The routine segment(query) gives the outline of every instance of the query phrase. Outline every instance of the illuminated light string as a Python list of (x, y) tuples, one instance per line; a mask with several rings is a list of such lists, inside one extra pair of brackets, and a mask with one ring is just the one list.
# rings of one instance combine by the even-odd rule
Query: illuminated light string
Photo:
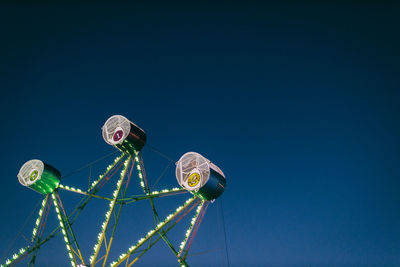
[(136, 244), (130, 247), (126, 253), (121, 254), (118, 258), (118, 260), (111, 263), (109, 267), (114, 267), (118, 265), (123, 261), (131, 254), (142, 245), (150, 238), (155, 234), (168, 223), (179, 213), (193, 202), (197, 197), (195, 196), (186, 201), (184, 205), (178, 207), (175, 212), (172, 213), (167, 216), (164, 221), (159, 222), (156, 227), (148, 232), (145, 237), (142, 238), (138, 240)]
[(64, 222), (62, 219), (59, 207), (55, 197), (55, 195), (53, 191), (52, 196), (53, 202), (55, 206), (56, 211), (59, 221), (61, 229), (64, 239), (68, 253), (71, 263), (72, 266), (75, 267), (77, 266), (76, 263), (73, 253), (72, 248), (70, 243), (69, 238), (67, 234)]
[(98, 241), (95, 245), (93, 249), (94, 250), (93, 254), (90, 258), (91, 265), (94, 265), (94, 262), (96, 258), (102, 243), (106, 229), (108, 225), (112, 212), (115, 206), (116, 200), (122, 185), (122, 182), (126, 174), (131, 157), (127, 157), (129, 158), (124, 162), (124, 167), (121, 172), (120, 178), (117, 183), (117, 187), (113, 194), (114, 199), (110, 202), (109, 207), (110, 207), (108, 211), (106, 212), (105, 216), (105, 220), (102, 225), (101, 227), (101, 231), (98, 236)]
[(5, 264), (1, 264), (0, 267), (4, 267), (9, 266), (22, 255), (29, 249), (29, 246), (28, 246), (24, 248), (21, 248), (18, 253), (14, 253), (12, 257), (6, 260)]
[[(158, 223), (155, 228), (151, 230), (142, 238), (138, 240), (136, 244), (130, 247), (127, 252), (119, 256), (117, 262), (114, 261), (110, 266), (115, 266), (117, 265), (141, 246), (165, 226), (179, 213), (190, 205), (198, 197), (194, 196), (185, 202), (185, 204), (177, 208), (176, 211), (168, 215), (165, 220)], [(100, 247), (112, 213), (114, 209), (124, 178), (126, 174), (131, 156), (122, 164), (125, 166), (121, 172), (121, 176), (117, 183), (117, 188), (113, 193), (114, 199), (109, 203), (110, 208), (106, 213), (106, 219), (102, 225), (102, 232), (99, 233), (98, 238), (98, 242), (94, 247), (95, 253), (90, 258), (91, 264), (93, 265)], [(158, 191), (147, 191), (145, 186), (143, 173), (139, 158), (139, 153), (135, 151), (135, 155), (134, 159), (137, 164), (138, 175), (140, 179), (140, 185), (147, 196), (156, 196), (169, 193), (184, 191), (184, 189), (175, 187), (171, 189), (165, 189)], [(53, 200), (64, 239), (71, 262), (71, 266), (77, 266), (76, 260), (74, 256), (73, 252), (60, 209), (54, 194), (52, 193)], [(195, 216), (192, 219), (190, 226), (180, 247), (180, 253), (182, 253), (184, 247), (195, 225), (204, 203), (203, 200), (201, 204), (197, 207)], [(92, 183), (87, 192), (93, 189), (120, 161), (126, 155), (123, 154), (114, 160), (113, 164), (109, 165), (104, 173), (100, 175), (98, 179)], [(36, 224), (33, 231), (33, 239), (37, 233), (44, 210), (47, 198), (42, 201), (42, 206), (39, 212), (39, 218), (36, 220)], [(6, 261), (6, 265), (0, 265), (0, 267), (8, 266), (20, 256), (27, 251), (28, 247), (20, 249), (19, 253), (15, 254), (11, 258)], [(87, 193), (80, 189), (59, 184), (58, 187), (64, 189), (78, 193), (85, 194)]]
[(114, 159), (114, 162), (107, 167), (105, 172), (99, 176), (99, 178), (93, 182), (87, 191), (82, 190), (78, 188), (76, 188), (61, 184), (58, 185), (58, 189), (59, 188), (73, 192), (85, 195), (89, 195), (88, 194), (109, 172), (112, 169), (117, 165), (121, 158), (122, 158), (126, 155), (123, 154), (122, 155)]
[(189, 229), (186, 231), (184, 240), (181, 242), (180, 246), (180, 250), (178, 254), (180, 256), (183, 251), (184, 248), (190, 235), (197, 220), (199, 216), (200, 212), (204, 205), (205, 201), (201, 201), (203, 202), (197, 207), (196, 212), (190, 223)]
[(42, 204), (42, 205), (39, 211), (39, 215), (36, 221), (32, 234), (32, 243), (35, 238), (36, 237), (38, 228), (42, 217), (45, 206), (47, 202), (48, 196), (47, 196), (43, 199)]
[[(66, 228), (58, 203), (53, 192), (52, 196), (61, 229), (72, 266), (77, 266), (77, 265)], [(175, 213), (169, 215), (165, 221), (161, 222), (143, 238), (138, 241), (136, 247), (142, 244), (163, 227), (178, 213), (193, 201), (194, 198), (188, 200), (185, 205), (178, 208)], [(108, 166), (105, 173), (99, 176), (98, 180), (94, 181), (88, 191), (92, 190), (108, 173), (113, 168), (117, 165), (121, 158), (125, 156), (123, 153), (120, 157), (115, 158), (114, 163)], [(33, 239), (37, 234), (39, 225), (45, 209), (47, 201), (47, 198), (42, 201), (42, 206), (39, 212), (39, 217), (36, 222), (33, 232)], [(13, 254), (12, 258), (8, 259), (4, 265), (0, 265), (1, 267), (8, 266), (29, 249), (29, 245), (25, 248), (21, 248), (19, 253)], [(168, 193), (182, 191), (182, 188), (173, 187), (175, 188), (151, 192), (145, 194), (148, 195), (155, 196)], [(110, 203), (110, 210), (106, 214), (107, 221), (109, 220), (119, 192), (118, 189), (113, 192), (114, 201)], [(80, 189), (59, 184), (58, 188), (64, 189), (78, 193), (82, 193), (85, 194), (86, 192)], [(139, 172), (140, 184), (143, 190), (146, 191), (141, 166), (138, 163), (137, 167)], [(117, 184), (117, 188), (121, 188), (123, 179), (120, 179)], [(107, 229), (107, 224), (105, 221), (102, 225), (103, 230)], [(127, 167), (130, 158), (124, 162), (125, 167)], [(135, 161), (139, 163), (139, 158), (135, 156)], [(121, 174), (122, 178), (124, 177), (122, 170)], [(98, 237), (102, 237), (100, 233)], [(135, 155), (138, 155), (137, 151)], [(99, 244), (97, 244), (96, 249)]]
[(71, 191), (78, 193), (84, 193), (82, 194), (87, 193), (81, 190), (82, 189), (77, 189), (73, 187), (65, 186), (61, 184), (59, 184), (59, 188)]
[(164, 189), (160, 191), (153, 191), (144, 195), (139, 195), (133, 196), (126, 198), (121, 199), (117, 199), (117, 201), (122, 201), (125, 203), (123, 204), (128, 204), (132, 202), (134, 202), (138, 200), (146, 199), (150, 197), (156, 197), (166, 195), (170, 193), (186, 193), (189, 191), (185, 190), (187, 189), (174, 187), (175, 188), (169, 189)]
[(60, 184), (59, 187), (59, 188), (70, 192), (77, 193), (83, 195), (92, 197), (106, 200), (111, 201), (114, 199), (110, 198), (109, 198), (102, 196), (97, 195), (96, 192), (90, 193), (84, 191), (80, 189), (75, 188)]
[(99, 176), (99, 178), (97, 180), (93, 181), (89, 189), (88, 188), (88, 192), (92, 190), (108, 173), (111, 169), (115, 167), (120, 160), (122, 158), (126, 155), (124, 154), (122, 154), (122, 155), (116, 158), (115, 158), (114, 162), (107, 167), (105, 172)]
[(149, 193), (146, 194), (149, 195), (153, 196), (167, 193), (176, 192), (183, 191), (187, 191), (184, 189), (175, 187), (171, 189), (164, 189), (160, 191), (153, 191)]
[(140, 179), (140, 185), (142, 188), (145, 194), (146, 192), (146, 190), (144, 182), (143, 175), (140, 164), (139, 155), (138, 157), (139, 153), (140, 152), (135, 151), (135, 162), (138, 164), (136, 164), (138, 172), (138, 175)]

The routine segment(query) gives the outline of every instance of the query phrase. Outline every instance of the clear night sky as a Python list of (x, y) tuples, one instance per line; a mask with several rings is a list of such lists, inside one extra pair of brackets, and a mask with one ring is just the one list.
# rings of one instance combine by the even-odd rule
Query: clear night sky
[[(216, 163), (225, 172), (228, 185), (222, 197), (231, 266), (400, 266), (400, 183), (399, 28), (399, 6), (392, 4), (295, 4), (286, 2), (279, 4), (209, 4), (116, 4), (68, 5), (48, 4), (0, 5), (0, 109), (2, 116), (0, 136), (2, 181), (0, 199), (1, 223), (0, 241), (1, 262), (26, 243), (21, 236), (16, 240), (9, 254), (5, 253), (41, 196), (19, 184), (16, 176), (21, 165), (29, 159), (38, 158), (51, 164), (66, 174), (115, 150), (102, 140), (101, 127), (109, 116), (116, 114), (124, 115), (147, 131), (149, 143), (177, 161), (184, 152), (197, 151)], [(217, 202), (210, 206), (192, 248), (194, 253), (211, 249), (210, 253), (191, 257), (188, 261), (193, 266), (220, 266), (227, 263), (221, 255), (221, 235), (217, 228)], [(151, 208), (145, 204), (127, 208), (121, 224), (119, 243), (115, 240), (115, 257), (152, 227), (152, 217), (144, 216)], [(107, 206), (105, 202), (94, 200), (77, 221), (78, 240), (87, 260), (91, 252)], [(58, 235), (38, 252), (37, 266), (69, 266), (62, 237)], [(161, 243), (139, 262), (137, 266), (176, 266), (177, 262), (167, 247)], [(168, 162), (145, 146), (143, 154), (150, 180), (154, 182)], [(85, 188), (90, 170), (86, 169), (61, 181), (65, 184)], [(162, 179), (159, 186), (173, 187), (177, 185), (173, 166)], [(60, 192), (68, 212), (80, 198), (68, 192)], [(175, 208), (184, 198), (158, 203), (166, 212)], [(22, 232), (29, 238), (35, 219), (36, 211)], [(49, 230), (58, 225), (52, 210), (47, 225)], [(110, 158), (97, 164), (96, 175), (109, 164)], [(184, 233), (183, 227), (172, 235), (178, 241)]]

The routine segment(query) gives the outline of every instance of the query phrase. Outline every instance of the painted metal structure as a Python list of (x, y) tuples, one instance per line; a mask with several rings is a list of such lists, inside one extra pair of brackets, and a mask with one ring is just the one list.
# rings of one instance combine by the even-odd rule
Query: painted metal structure
[(25, 163), (21, 168), (17, 176), (19, 181), (22, 185), (26, 186), (39, 193), (44, 194), (48, 194), (53, 192), (58, 186), (60, 182), (61, 174), (58, 170), (50, 165), (43, 162), (40, 160), (34, 159)]
[(225, 189), (226, 185), (226, 179), (224, 173), (216, 165), (198, 153), (194, 152), (188, 152), (180, 158), (176, 165), (176, 177), (178, 182), (181, 186), (195, 195), (198, 196), (204, 200), (213, 200), (221, 196)]
[(146, 140), (146, 135), (144, 131), (139, 127), (133, 123), (123, 116), (119, 115), (114, 115), (107, 120), (102, 128), (103, 138), (105, 141), (107, 143), (114, 146), (123, 152), (133, 155), (137, 151), (141, 150), (145, 144)]
[[(164, 218), (159, 218), (153, 199), (161, 197), (170, 196), (188, 192), (183, 188), (164, 189), (159, 191), (151, 190), (147, 178), (140, 149), (144, 146), (145, 137), (141, 137), (144, 143), (133, 141), (128, 137), (124, 137), (126, 133), (124, 129), (122, 137), (113, 145), (124, 152), (116, 158), (101, 175), (89, 185), (87, 191), (65, 185), (59, 183), (61, 176), (59, 171), (39, 160), (29, 161), (23, 165), (17, 177), (22, 184), (44, 195), (32, 233), (31, 242), (14, 254), (0, 267), (13, 266), (26, 257), (30, 255), (29, 266), (34, 266), (40, 247), (56, 236), (61, 234), (66, 246), (66, 254), (72, 266), (130, 266), (139, 260), (142, 255), (151, 249), (154, 244), (161, 240), (165, 242), (177, 259), (179, 266), (188, 266), (187, 259), (188, 252), (207, 208), (210, 203), (205, 196), (209, 193), (200, 194), (189, 197), (186, 201)], [(153, 213), (154, 223), (150, 230), (137, 241), (133, 241), (119, 257), (112, 259), (108, 258), (111, 249), (115, 232), (123, 206), (145, 200), (149, 201)], [(95, 198), (99, 198), (108, 201), (108, 208), (97, 239), (94, 243), (92, 255), (87, 259), (82, 254), (76, 237), (73, 230), (74, 223), (88, 203)], [(175, 247), (166, 234), (190, 212), (194, 213), (193, 217), (180, 245)], [(68, 214), (65, 210), (59, 194), (60, 190), (67, 191), (78, 194), (83, 197), (74, 210)], [(51, 205), (54, 207), (59, 224), (47, 237), (43, 235)], [(111, 196), (102, 196), (98, 194), (103, 186), (112, 179), (116, 178), (115, 190)], [(143, 191), (142, 195), (127, 196), (128, 185), (136, 184)], [(117, 146), (120, 140), (126, 141), (133, 147)], [(134, 130), (137, 134), (137, 129), (131, 127), (127, 136)], [(119, 131), (116, 126), (113, 132), (114, 135)], [(106, 131), (106, 138), (110, 132)], [(219, 194), (213, 191), (214, 195)]]

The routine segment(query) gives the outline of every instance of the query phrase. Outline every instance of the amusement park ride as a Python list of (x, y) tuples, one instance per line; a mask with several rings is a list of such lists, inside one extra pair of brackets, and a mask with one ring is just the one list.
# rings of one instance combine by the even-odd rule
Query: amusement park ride
[[(72, 266), (84, 266), (107, 265), (113, 267), (122, 265), (131, 266), (156, 243), (162, 239), (167, 245), (176, 257), (180, 266), (188, 266), (187, 260), (188, 252), (208, 206), (224, 192), (226, 184), (225, 175), (216, 165), (198, 153), (190, 152), (183, 155), (176, 164), (176, 177), (180, 187), (155, 191), (150, 190), (144, 167), (141, 151), (146, 142), (146, 135), (143, 130), (123, 116), (116, 115), (109, 118), (101, 129), (105, 142), (117, 148), (122, 152), (97, 180), (93, 181), (87, 191), (61, 184), (62, 176), (56, 168), (38, 159), (29, 160), (20, 168), (18, 179), (21, 184), (43, 195), (42, 201), (29, 244), (18, 251), (9, 258), (0, 267), (13, 266), (30, 255), (29, 265), (34, 266), (38, 251), (47, 241), (61, 233), (65, 243), (66, 251)], [(110, 259), (109, 254), (120, 215), (122, 206), (127, 204), (131, 204), (143, 200), (149, 201), (154, 217), (154, 226), (138, 240), (132, 242), (119, 257)], [(82, 254), (72, 227), (81, 212), (88, 202), (94, 198), (100, 198), (109, 202), (107, 211), (91, 255), (86, 258)], [(160, 197), (174, 195), (184, 192), (189, 192), (193, 195), (179, 206), (168, 216), (161, 218), (157, 212), (154, 200)], [(194, 215), (180, 245), (176, 248), (167, 236), (168, 232), (184, 217), (188, 215), (193, 210)], [(77, 193), (83, 197), (74, 211), (67, 213), (59, 194), (61, 190)], [(51, 205), (54, 206), (59, 226), (46, 237), (42, 237)], [(107, 197), (98, 194), (103, 185), (115, 177), (116, 187), (112, 195)], [(129, 184), (137, 184), (144, 193), (130, 197), (126, 195)]]

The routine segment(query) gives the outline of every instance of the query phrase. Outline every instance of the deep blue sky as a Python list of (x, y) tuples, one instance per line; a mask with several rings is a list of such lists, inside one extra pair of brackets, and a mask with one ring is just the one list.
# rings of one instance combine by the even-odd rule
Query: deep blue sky
[[(279, 4), (242, 3), (169, 5), (154, 3), (148, 5), (130, 4), (63, 5), (59, 4), (1, 5), (0, 12), (0, 109), (2, 116), (0, 136), (2, 179), (0, 199), (2, 216), (0, 238), (1, 263), (6, 259), (4, 254), (41, 196), (19, 184), (16, 175), (21, 165), (29, 159), (38, 158), (50, 163), (66, 174), (115, 150), (102, 141), (100, 128), (109, 116), (121, 113), (147, 131), (149, 143), (176, 160), (186, 151), (197, 151), (216, 163), (226, 173), (228, 185), (222, 198), (231, 266), (400, 266), (400, 156), (399, 83), (400, 69), (399, 6), (392, 4), (319, 4), (286, 2)], [(192, 266), (221, 266), (220, 237), (217, 230), (217, 211), (215, 202), (210, 208), (193, 246), (193, 253), (213, 249), (212, 253), (188, 258)], [(85, 236), (78, 239), (88, 259), (106, 207), (103, 202), (98, 202), (83, 213), (76, 231)], [(152, 220), (137, 215), (150, 209), (147, 204), (129, 210), (120, 232), (127, 240), (115, 245), (116, 254), (138, 239), (129, 236), (150, 229)], [(58, 236), (39, 251), (38, 266), (69, 266), (62, 239)], [(163, 243), (140, 262), (139, 266), (176, 266), (176, 261)], [(154, 181), (168, 163), (146, 147), (143, 151), (150, 181)], [(65, 184), (84, 187), (87, 182), (88, 170), (64, 179)], [(171, 167), (160, 184), (170, 187), (178, 185)], [(63, 192), (64, 205), (71, 207), (80, 199)], [(167, 211), (179, 204), (178, 200), (159, 204)], [(31, 217), (24, 231), (29, 237), (35, 218)], [(57, 224), (53, 211), (48, 222), (49, 230)], [(21, 236), (15, 243), (13, 251), (25, 243)], [(98, 171), (108, 165), (106, 161), (98, 164)], [(184, 230), (174, 234), (178, 241)]]

